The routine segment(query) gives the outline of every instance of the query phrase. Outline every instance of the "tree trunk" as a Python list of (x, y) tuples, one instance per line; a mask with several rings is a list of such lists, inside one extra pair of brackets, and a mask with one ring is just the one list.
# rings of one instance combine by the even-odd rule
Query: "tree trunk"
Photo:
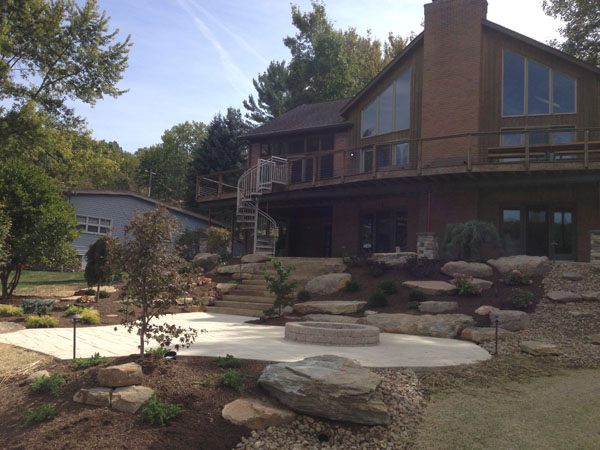
[(100, 298), (100, 292), (101, 284), (99, 280), (96, 292), (96, 303), (98, 303)]
[(4, 298), (8, 296), (8, 279), (10, 274), (10, 270), (9, 267), (3, 267), (0, 272), (0, 281), (2, 289), (2, 298)]

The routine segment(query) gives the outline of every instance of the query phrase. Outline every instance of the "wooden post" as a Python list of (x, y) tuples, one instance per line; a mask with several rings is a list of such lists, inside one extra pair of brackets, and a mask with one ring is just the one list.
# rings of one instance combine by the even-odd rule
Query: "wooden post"
[(221, 174), (219, 174), (218, 179), (218, 183), (217, 194), (220, 195), (222, 194), (223, 182), (223, 175)]
[(587, 168), (589, 167), (589, 130), (585, 130), (584, 133), (584, 167)]
[[(342, 155), (341, 174), (341, 180), (343, 184), (345, 178), (345, 174), (346, 160), (345, 162), (346, 156), (346, 151), (344, 150), (341, 151)], [(334, 163), (335, 161), (335, 154), (334, 156)]]
[(377, 177), (376, 176), (377, 168), (377, 146), (375, 145), (373, 145), (373, 159), (372, 170), (373, 178)]
[(528, 132), (526, 132), (525, 135), (525, 166), (526, 170), (529, 170), (530, 166), (530, 137)]

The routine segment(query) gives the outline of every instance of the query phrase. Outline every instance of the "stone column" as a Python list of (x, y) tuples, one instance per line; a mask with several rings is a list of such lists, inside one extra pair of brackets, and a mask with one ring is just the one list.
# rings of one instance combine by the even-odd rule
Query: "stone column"
[(590, 263), (600, 264), (600, 230), (590, 230)]
[(436, 260), (439, 259), (439, 245), (438, 238), (436, 233), (430, 232), (418, 232), (417, 235), (417, 254), (418, 258), (424, 258), (432, 260)]

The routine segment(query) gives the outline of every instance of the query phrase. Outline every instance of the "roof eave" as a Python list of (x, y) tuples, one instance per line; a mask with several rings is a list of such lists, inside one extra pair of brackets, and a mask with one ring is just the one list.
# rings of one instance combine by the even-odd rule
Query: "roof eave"
[(243, 137), (245, 140), (252, 141), (263, 139), (266, 137), (278, 137), (286, 135), (300, 134), (312, 131), (314, 132), (338, 129), (345, 129), (350, 127), (354, 124), (350, 121), (346, 121), (336, 124), (331, 124), (313, 127), (299, 128), (298, 129), (286, 130), (249, 135), (244, 135)]

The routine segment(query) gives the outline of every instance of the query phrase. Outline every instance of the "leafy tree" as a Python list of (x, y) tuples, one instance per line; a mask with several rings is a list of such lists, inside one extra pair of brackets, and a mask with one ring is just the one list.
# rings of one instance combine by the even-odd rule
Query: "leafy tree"
[[(189, 347), (197, 336), (197, 330), (191, 328), (187, 329), (166, 323), (158, 325), (152, 321), (167, 313), (170, 308), (176, 305), (176, 300), (185, 295), (190, 286), (189, 277), (178, 270), (184, 261), (177, 255), (172, 242), (177, 230), (177, 221), (169, 213), (162, 207), (155, 210), (150, 210), (136, 216), (125, 227), (125, 241), (109, 238), (110, 264), (128, 275), (121, 295), (127, 306), (122, 323), (130, 333), (135, 329), (140, 338), (140, 355), (144, 355), (145, 344), (153, 337), (161, 347), (170, 347), (174, 339), (179, 342), (173, 346), (178, 349), (182, 345)], [(131, 306), (137, 307), (136, 311), (129, 311)]]
[(9, 219), (3, 210), (2, 205), (0, 205), (0, 267), (9, 262), (10, 251), (7, 243), (11, 227), (11, 223)]
[(81, 6), (76, 0), (3, 0), (0, 4), (0, 90), (0, 99), (22, 104), (33, 101), (41, 108), (53, 116), (62, 118), (71, 124), (78, 123), (72, 109), (67, 106), (67, 100), (78, 100), (93, 105), (97, 100), (109, 95), (115, 98), (126, 92), (115, 87), (126, 68), (130, 44), (130, 36), (120, 42), (116, 39), (118, 31), (108, 32), (109, 19), (104, 12), (100, 12), (96, 0), (88, 0)]
[(459, 259), (469, 261), (481, 261), (481, 251), (484, 245), (488, 244), (495, 248), (500, 247), (500, 240), (498, 232), (494, 225), (490, 223), (481, 221), (472, 220), (464, 223), (450, 224), (447, 225), (444, 241), (444, 250), (445, 254), (448, 259)]
[(113, 270), (109, 263), (107, 237), (101, 237), (89, 246), (89, 248), (86, 254), (86, 260), (87, 262), (84, 274), (87, 283), (89, 287), (93, 286), (97, 286), (96, 293), (96, 301), (100, 300), (99, 299), (101, 284), (106, 284), (110, 282), (113, 276)]
[(284, 61), (278, 62), (272, 61), (264, 73), (258, 75), (258, 79), (253, 79), (253, 84), (257, 94), (257, 101), (252, 94), (243, 102), (244, 108), (248, 111), (246, 117), (256, 123), (265, 123), (282, 114), (288, 109), (291, 95), (288, 85), (289, 70)]
[(146, 186), (150, 170), (156, 173), (153, 177), (151, 193), (153, 197), (166, 200), (183, 200), (187, 189), (186, 180), (186, 173), (192, 158), (192, 153), (194, 149), (200, 146), (207, 133), (207, 128), (205, 124), (193, 121), (179, 124), (164, 132), (161, 143), (147, 148), (139, 149), (136, 155), (139, 160), (139, 167), (137, 176), (139, 185)]
[(14, 159), (3, 161), (0, 173), (0, 204), (4, 205), (4, 212), (12, 224), (11, 231), (6, 242), (9, 253), (9, 261), (0, 267), (0, 280), (2, 287), (2, 296), (11, 295), (18, 284), (24, 265), (41, 264), (54, 267), (66, 263), (72, 263), (75, 257), (75, 251), (69, 244), (78, 236), (74, 211), (61, 194), (61, 188), (40, 167)]
[[(194, 149), (192, 162), (189, 167), (187, 178), (188, 182), (186, 201), (189, 207), (195, 205), (196, 176), (221, 171), (243, 168), (247, 153), (247, 142), (241, 138), (248, 130), (248, 125), (244, 122), (240, 110), (228, 108), (226, 115), (217, 114), (210, 123), (205, 137), (199, 146)], [(224, 181), (233, 183), (236, 181), (227, 179)]]
[(544, 0), (542, 4), (543, 9), (546, 14), (555, 18), (558, 18), (565, 22), (565, 26), (559, 29), (560, 34), (565, 38), (565, 42), (552, 41), (551, 44), (561, 50), (596, 66), (600, 66), (600, 2), (597, 0)]

